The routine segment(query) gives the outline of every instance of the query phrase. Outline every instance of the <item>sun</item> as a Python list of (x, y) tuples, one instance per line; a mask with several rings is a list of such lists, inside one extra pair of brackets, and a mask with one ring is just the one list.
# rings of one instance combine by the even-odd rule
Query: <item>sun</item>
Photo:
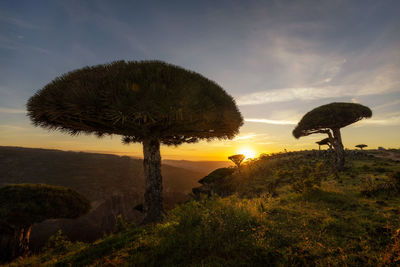
[(247, 147), (243, 147), (238, 150), (238, 154), (242, 154), (244, 155), (246, 159), (253, 158), (257, 157), (256, 156), (256, 152), (251, 148)]

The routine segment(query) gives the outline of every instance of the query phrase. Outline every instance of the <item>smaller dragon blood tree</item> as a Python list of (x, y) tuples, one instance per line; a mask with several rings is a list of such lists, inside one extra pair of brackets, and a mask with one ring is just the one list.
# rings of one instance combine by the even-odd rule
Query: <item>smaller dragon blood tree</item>
[(356, 145), (355, 147), (360, 148), (362, 150), (364, 150), (362, 149), (368, 146), (365, 144), (358, 144), (360, 145)]
[(301, 137), (317, 133), (324, 133), (328, 135), (329, 141), (333, 146), (336, 156), (335, 164), (337, 170), (341, 170), (344, 168), (345, 160), (345, 156), (340, 129), (356, 122), (364, 118), (369, 118), (373, 115), (371, 109), (360, 104), (350, 103), (336, 102), (320, 106), (312, 110), (305, 114), (293, 131), (293, 136), (297, 139)]
[(48, 219), (65, 218), (76, 218), (86, 213), (90, 210), (90, 203), (85, 197), (73, 190), (65, 187), (53, 186), (42, 184), (18, 184), (13, 185), (8, 185), (0, 188), (0, 262), (7, 262), (19, 256), (24, 256), (29, 254), (29, 245), (31, 229), (34, 224)]
[(329, 140), (329, 138), (325, 138), (321, 140), (317, 142), (316, 142), (319, 146), (319, 150), (320, 150), (322, 145), (328, 145), (331, 150), (332, 148), (332, 146)]
[(235, 154), (237, 155), (233, 155), (227, 158), (230, 160), (239, 168), (240, 168), (241, 163), (242, 163), (245, 158), (246, 157), (242, 154)]

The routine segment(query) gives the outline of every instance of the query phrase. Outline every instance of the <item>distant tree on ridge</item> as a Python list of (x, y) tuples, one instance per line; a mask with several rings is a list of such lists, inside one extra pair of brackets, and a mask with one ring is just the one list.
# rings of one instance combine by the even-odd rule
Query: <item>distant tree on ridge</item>
[(346, 126), (356, 122), (364, 118), (369, 118), (373, 115), (371, 109), (360, 104), (352, 103), (346, 103), (336, 102), (318, 107), (305, 114), (293, 131), (294, 138), (299, 138), (303, 136), (307, 136), (311, 134), (320, 133), (324, 133), (328, 135), (329, 141), (332, 145), (336, 154), (335, 161), (337, 170), (341, 170), (344, 168), (345, 160), (345, 154), (340, 129)]
[(320, 150), (322, 145), (328, 145), (330, 150), (332, 147), (331, 142), (330, 144), (329, 138), (326, 138), (321, 140), (316, 142), (319, 146), (319, 150)]
[(362, 149), (369, 146), (365, 144), (360, 144), (355, 146), (356, 147), (357, 147), (361, 149), (362, 150), (364, 150)]
[(227, 158), (230, 160), (239, 168), (240, 168), (241, 163), (242, 163), (245, 158), (246, 157), (242, 154), (235, 154), (237, 155), (233, 155)]

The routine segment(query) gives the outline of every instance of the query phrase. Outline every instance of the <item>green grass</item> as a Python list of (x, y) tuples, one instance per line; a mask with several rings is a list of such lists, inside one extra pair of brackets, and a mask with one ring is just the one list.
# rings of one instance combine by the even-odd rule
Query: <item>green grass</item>
[[(105, 237), (92, 244), (76, 243), (63, 243), (62, 249), (48, 248), (43, 253), (13, 262), (10, 266), (316, 266), (395, 266), (400, 264), (400, 194), (396, 193), (367, 196), (361, 193), (367, 188), (366, 177), (374, 177), (375, 185), (391, 182), (391, 175), (400, 168), (397, 162), (360, 155), (348, 159), (345, 171), (336, 176), (329, 168), (329, 164), (317, 158), (298, 154), (265, 157), (243, 165), (241, 172), (237, 172), (226, 178), (225, 189), (231, 190), (231, 196), (223, 198), (216, 196), (182, 204), (169, 212), (163, 223), (152, 226), (142, 227), (131, 226), (119, 233)], [(271, 194), (272, 189), (277, 194)], [(275, 184), (271, 190), (271, 183)]]

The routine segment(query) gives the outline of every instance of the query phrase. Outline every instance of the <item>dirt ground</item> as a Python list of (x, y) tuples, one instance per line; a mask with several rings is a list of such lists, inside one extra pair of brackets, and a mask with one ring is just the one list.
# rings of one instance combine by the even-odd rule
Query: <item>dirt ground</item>
[(397, 150), (392, 150), (374, 151), (374, 153), (372, 153), (374, 156), (384, 158), (400, 161), (400, 150), (396, 149)]

